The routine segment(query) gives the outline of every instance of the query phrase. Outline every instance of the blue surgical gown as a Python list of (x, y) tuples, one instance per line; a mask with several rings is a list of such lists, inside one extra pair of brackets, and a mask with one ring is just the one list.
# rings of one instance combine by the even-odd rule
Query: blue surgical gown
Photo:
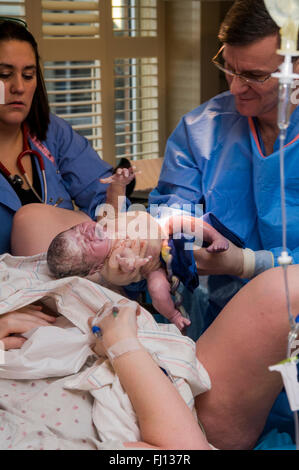
[[(48, 194), (47, 195), (47, 203), (53, 205), (61, 198), (60, 208), (73, 209), (73, 200), (78, 208), (88, 214), (91, 218), (95, 218), (95, 211), (98, 205), (105, 202), (107, 185), (99, 183), (99, 178), (104, 178), (110, 176), (112, 172), (111, 166), (102, 160), (89, 144), (87, 140), (74, 131), (68, 123), (55, 115), (51, 115), (47, 136), (41, 147), (35, 139), (29, 139), (29, 146), (40, 153), (44, 161)], [(0, 253), (10, 252), (10, 237), (14, 213), (21, 207), (21, 202), (14, 190), (1, 173), (0, 174)], [(44, 188), (39, 166), (36, 161), (42, 189), (44, 198)]]

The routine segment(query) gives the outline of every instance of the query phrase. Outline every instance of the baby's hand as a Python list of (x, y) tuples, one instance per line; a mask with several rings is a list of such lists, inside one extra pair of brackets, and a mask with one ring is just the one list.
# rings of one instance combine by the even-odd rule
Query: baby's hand
[(127, 273), (133, 272), (134, 270), (139, 268), (143, 266), (149, 262), (152, 258), (151, 256), (145, 257), (146, 258), (142, 258), (139, 256), (130, 256), (126, 257), (121, 255), (122, 254), (118, 254), (117, 253), (116, 258), (118, 261), (120, 269), (122, 272)]
[(114, 184), (123, 186), (127, 186), (135, 177), (137, 174), (141, 173), (140, 171), (136, 172), (136, 167), (132, 166), (134, 167), (126, 168), (118, 168), (116, 172), (112, 175), (111, 176), (106, 178), (100, 179), (100, 182), (106, 184)]
[(191, 321), (188, 319), (182, 316), (180, 312), (176, 310), (176, 314), (170, 319), (172, 323), (174, 323), (178, 328), (181, 332), (183, 330), (191, 324)]
[[(142, 240), (138, 239), (134, 240), (129, 240), (125, 239), (116, 243), (110, 255), (101, 272), (104, 279), (109, 282), (116, 285), (127, 285), (133, 282), (138, 282), (144, 278), (140, 272), (140, 267), (147, 263), (151, 258), (146, 256), (148, 244), (147, 240)], [(124, 259), (122, 267), (120, 260), (124, 258), (132, 258), (133, 262), (125, 260)]]

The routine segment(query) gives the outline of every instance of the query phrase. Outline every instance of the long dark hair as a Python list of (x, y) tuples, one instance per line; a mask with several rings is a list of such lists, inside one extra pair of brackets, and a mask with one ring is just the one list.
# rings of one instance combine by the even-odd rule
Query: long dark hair
[(15, 40), (28, 42), (31, 46), (34, 52), (36, 61), (36, 69), (37, 87), (32, 102), (31, 108), (26, 120), (31, 134), (35, 136), (40, 140), (45, 140), (48, 128), (50, 117), (50, 113), (47, 93), (41, 69), (37, 43), (32, 34), (24, 26), (12, 21), (0, 21), (0, 41), (4, 41)]

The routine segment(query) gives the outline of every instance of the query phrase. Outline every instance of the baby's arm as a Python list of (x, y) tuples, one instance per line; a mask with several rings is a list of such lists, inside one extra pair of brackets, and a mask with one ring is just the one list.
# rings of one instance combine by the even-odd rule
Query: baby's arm
[(168, 236), (174, 233), (184, 233), (192, 235), (198, 237), (202, 236), (203, 241), (209, 243), (209, 245), (206, 249), (209, 253), (221, 252), (226, 251), (229, 246), (228, 240), (209, 224), (203, 221), (202, 219), (187, 215), (183, 214), (181, 215), (176, 215), (172, 216), (164, 222), (163, 227), (164, 231), (168, 234)]
[(176, 309), (170, 293), (170, 285), (168, 280), (164, 269), (161, 268), (157, 270), (150, 273), (147, 277), (147, 285), (149, 293), (152, 299), (153, 306), (159, 313), (177, 326), (181, 330), (190, 324), (190, 322), (187, 318), (183, 317), (181, 313)]
[(119, 197), (124, 199), (126, 195), (126, 187), (135, 177), (138, 172), (135, 172), (136, 168), (134, 166), (129, 168), (118, 168), (114, 174), (109, 177), (100, 180), (100, 182), (105, 184), (109, 184), (106, 194), (106, 204), (109, 204), (113, 206), (115, 212), (119, 211), (118, 210)]

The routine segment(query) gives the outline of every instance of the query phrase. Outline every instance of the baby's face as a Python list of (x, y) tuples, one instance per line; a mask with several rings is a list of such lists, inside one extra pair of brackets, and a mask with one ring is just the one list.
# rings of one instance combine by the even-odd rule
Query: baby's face
[(111, 245), (111, 241), (107, 237), (103, 231), (96, 222), (92, 221), (88, 221), (77, 225), (73, 227), (68, 231), (68, 235), (77, 245), (80, 249), (86, 263), (94, 264), (94, 268), (98, 268), (102, 265), (109, 253)]

